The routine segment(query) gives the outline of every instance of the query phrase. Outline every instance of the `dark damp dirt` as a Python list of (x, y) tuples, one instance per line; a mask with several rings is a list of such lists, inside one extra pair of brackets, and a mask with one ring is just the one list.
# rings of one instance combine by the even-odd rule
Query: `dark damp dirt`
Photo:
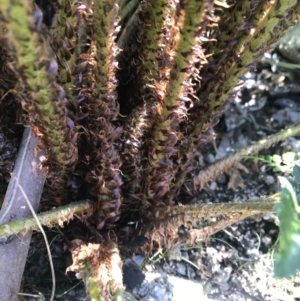
[[(195, 248), (182, 246), (167, 256), (163, 252), (154, 254), (151, 258), (144, 258), (142, 254), (127, 260), (124, 266), (124, 282), (130, 293), (128, 300), (169, 300), (186, 300), (175, 293), (180, 285), (187, 287), (188, 283), (197, 286), (197, 293), (188, 292), (192, 295), (189, 300), (256, 300), (285, 300), (299, 300), (300, 292), (300, 278), (295, 277), (292, 281), (274, 279), (272, 275), (272, 260), (278, 235), (278, 222), (275, 215), (267, 214), (248, 219), (238, 223), (214, 235), (206, 242)], [(208, 144), (202, 149), (198, 160), (200, 169), (229, 154), (232, 149), (239, 149), (300, 121), (300, 72), (280, 68), (260, 62), (257, 67), (244, 76), (245, 82), (237, 88), (235, 95), (231, 99), (226, 112), (215, 129), (217, 137), (214, 143)], [(279, 190), (277, 179), (279, 173), (275, 173), (270, 166), (257, 160), (247, 159), (221, 175), (206, 188), (200, 191), (191, 191), (195, 203), (216, 203), (250, 199), (271, 195)], [(55, 268), (57, 290), (55, 300), (86, 300), (83, 283), (72, 273), (65, 274), (66, 269), (71, 263), (71, 257), (68, 251), (68, 243), (76, 234), (77, 222), (72, 222), (62, 230), (57, 228), (47, 230), (48, 239), (50, 244)], [(22, 291), (40, 294), (48, 300), (51, 288), (51, 279), (48, 260), (43, 239), (39, 233), (34, 233), (25, 270)], [(300, 155), (300, 136), (273, 145), (270, 149), (262, 151), (260, 155), (282, 154), (288, 151), (292, 151)]]

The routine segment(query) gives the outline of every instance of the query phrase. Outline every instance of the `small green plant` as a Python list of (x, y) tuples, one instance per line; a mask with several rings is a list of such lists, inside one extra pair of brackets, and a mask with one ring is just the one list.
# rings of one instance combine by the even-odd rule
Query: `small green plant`
[(300, 165), (300, 160), (296, 153), (292, 152), (286, 152), (281, 156), (277, 154), (264, 156), (263, 155), (259, 155), (247, 156), (247, 158), (251, 158), (259, 160), (271, 167), (273, 168), (273, 171), (277, 172), (292, 173), (293, 169), (293, 167), (296, 163)]
[(270, 64), (273, 65), (280, 67), (281, 67), (289, 69), (294, 70), (300, 69), (300, 64), (296, 64), (285, 62), (277, 62), (274, 60), (273, 59), (269, 59), (265, 58), (264, 61), (265, 62)]
[(280, 237), (279, 235), (280, 247), (279, 251), (275, 256), (275, 277), (289, 277), (295, 274), (300, 268), (300, 262), (299, 258), (300, 250), (300, 205), (299, 207), (300, 199), (300, 164), (295, 164), (293, 168), (292, 176), (291, 178), (283, 177), (278, 177), (282, 190), (280, 196), (280, 204), (275, 206), (276, 211), (280, 220)]
[(281, 188), (280, 199), (280, 203), (275, 205), (275, 210), (278, 215), (280, 222), (279, 250), (275, 255), (275, 276), (280, 278), (289, 277), (295, 274), (300, 268), (300, 262), (299, 258), (300, 250), (300, 172), (300, 160), (296, 153), (292, 152), (287, 152), (281, 155), (274, 154), (276, 155), (263, 156), (257, 155), (248, 157), (260, 160), (270, 166), (275, 171), (283, 172), (292, 175), (288, 177), (278, 176), (278, 178)]

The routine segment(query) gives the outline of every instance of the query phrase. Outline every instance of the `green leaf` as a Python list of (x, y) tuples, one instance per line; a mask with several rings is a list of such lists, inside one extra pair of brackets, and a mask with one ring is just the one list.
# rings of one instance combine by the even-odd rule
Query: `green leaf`
[(275, 276), (281, 278), (287, 278), (295, 274), (300, 268), (299, 252), (300, 250), (300, 235), (299, 233), (291, 236), (290, 239), (289, 248), (285, 248), (283, 252), (282, 249), (275, 257)]
[(282, 159), (280, 155), (276, 155), (276, 154), (272, 156), (272, 160), (278, 165), (280, 166), (282, 162)]
[(280, 220), (280, 234), (279, 238), (280, 242), (280, 252), (276, 255), (275, 268), (275, 277), (288, 277), (294, 274), (300, 267), (300, 262), (299, 258), (300, 250), (300, 220), (295, 206), (297, 206), (297, 198), (295, 189), (292, 184), (287, 178), (283, 177), (278, 177), (280, 183), (282, 188), (282, 191), (280, 196), (281, 200), (281, 204), (275, 208), (277, 212), (278, 216)]
[(299, 206), (300, 204), (300, 194), (297, 194), (297, 200)]
[(287, 180), (292, 186), (295, 191), (296, 191), (296, 190), (298, 183), (293, 179), (295, 178), (287, 178)]
[(293, 152), (287, 152), (282, 155), (282, 159), (283, 163), (290, 166), (291, 165), (295, 163), (297, 157), (295, 153)]
[(293, 168), (293, 174), (297, 183), (300, 183), (300, 166), (296, 164), (295, 164)]

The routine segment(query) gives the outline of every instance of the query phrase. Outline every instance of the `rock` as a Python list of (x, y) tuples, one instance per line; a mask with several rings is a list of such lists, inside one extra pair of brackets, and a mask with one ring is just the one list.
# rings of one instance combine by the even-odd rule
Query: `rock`
[(189, 260), (189, 257), (188, 252), (184, 251), (181, 252), (181, 257), (186, 259)]
[(211, 164), (215, 162), (215, 158), (213, 154), (208, 154), (205, 159), (206, 159), (207, 162)]
[[(205, 294), (204, 291), (203, 284), (199, 282), (191, 281), (193, 280), (188, 280), (173, 276), (171, 276), (167, 278), (169, 282), (172, 286), (173, 293), (173, 297), (172, 301), (201, 301), (207, 301), (209, 300)], [(157, 299), (157, 301), (160, 301), (160, 299)]]
[(268, 213), (264, 215), (263, 218), (265, 220), (272, 222), (277, 226), (281, 225), (280, 224), (280, 222), (278, 216), (272, 213)]
[(299, 122), (300, 118), (300, 112), (294, 111), (293, 110), (289, 108), (285, 108), (285, 109), (278, 110), (273, 116), (273, 119), (277, 120), (280, 124), (285, 123), (295, 123)]
[(180, 249), (181, 247), (179, 246), (177, 247), (170, 252), (169, 256), (169, 260), (173, 260), (180, 261), (182, 260), (181, 250)]
[(212, 182), (209, 187), (209, 189), (213, 191), (217, 189), (217, 187), (218, 187), (216, 182)]
[(146, 271), (151, 272), (155, 269), (154, 268), (152, 265), (145, 265), (145, 267)]
[[(167, 276), (159, 273), (147, 273), (146, 276), (146, 280), (141, 286), (136, 288), (132, 291), (132, 295), (139, 300), (144, 301), (174, 301), (173, 297), (172, 286), (168, 281)], [(133, 299), (127, 299), (128, 301)]]
[(223, 172), (223, 174), (219, 175), (216, 180), (217, 183), (223, 185), (221, 184), (226, 184), (227, 180), (226, 176)]
[(133, 261), (131, 262), (127, 262), (127, 263), (123, 265), (123, 282), (125, 286), (129, 289), (133, 289), (137, 286), (141, 285), (143, 282), (145, 278), (145, 276), (144, 274), (134, 262)]
[(261, 239), (261, 241), (267, 248), (271, 247), (272, 243), (272, 241), (271, 237), (267, 236), (263, 236)]
[(163, 267), (162, 267), (164, 271), (168, 273), (169, 274), (170, 274), (174, 271), (173, 270), (169, 264), (165, 262), (163, 265)]
[(187, 271), (186, 266), (184, 263), (179, 262), (177, 263), (176, 264), (176, 269), (177, 273), (183, 276), (186, 276), (186, 269)]
[(196, 276), (196, 274), (193, 267), (189, 265), (187, 267), (187, 275), (188, 279), (194, 279)]
[(144, 261), (145, 257), (141, 255), (135, 255), (132, 259), (135, 263), (137, 266), (142, 266), (142, 265)]
[(274, 184), (276, 180), (275, 179), (274, 177), (270, 175), (267, 175), (263, 177), (263, 181), (268, 185), (270, 185)]

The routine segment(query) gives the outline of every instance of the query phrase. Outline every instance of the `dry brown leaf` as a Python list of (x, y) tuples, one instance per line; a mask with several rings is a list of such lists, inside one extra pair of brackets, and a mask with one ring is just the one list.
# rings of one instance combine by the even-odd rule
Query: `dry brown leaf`
[(240, 171), (242, 171), (246, 173), (249, 173), (249, 170), (244, 165), (239, 162), (235, 164), (234, 167), (230, 168), (226, 173), (230, 178), (228, 183), (227, 186), (228, 189), (233, 189), (234, 191), (238, 189), (239, 188), (243, 188), (245, 187), (243, 179), (240, 173)]
[(238, 169), (234, 169), (232, 168), (225, 173), (228, 174), (230, 178), (228, 183), (227, 186), (228, 189), (233, 189), (234, 191), (238, 189), (239, 188), (244, 188), (244, 186), (245, 186), (242, 178)]

